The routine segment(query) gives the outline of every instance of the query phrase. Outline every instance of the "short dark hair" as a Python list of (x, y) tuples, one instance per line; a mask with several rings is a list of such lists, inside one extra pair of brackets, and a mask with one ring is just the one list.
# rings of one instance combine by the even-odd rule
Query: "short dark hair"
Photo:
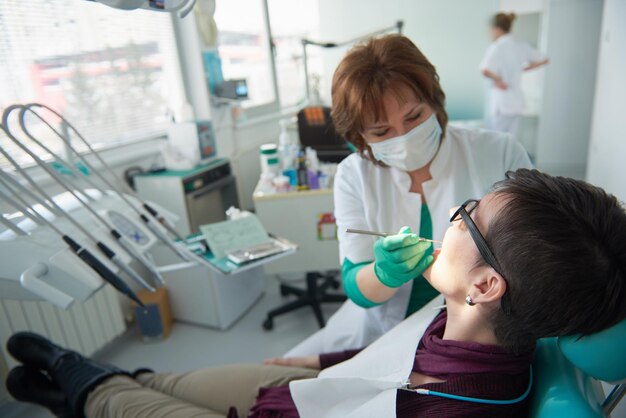
[(332, 82), (332, 103), (331, 118), (337, 133), (355, 146), (360, 155), (378, 164), (362, 134), (367, 117), (379, 120), (386, 118), (383, 97), (387, 92), (394, 94), (400, 102), (408, 98), (402, 96), (402, 90), (407, 88), (419, 99), (426, 102), (433, 108), (442, 130), (442, 139), (445, 135), (448, 119), (445, 107), (445, 95), (440, 85), (436, 69), (410, 39), (401, 35), (393, 34), (370, 39), (366, 42), (352, 48), (342, 60), (335, 71)]
[(582, 181), (561, 177), (554, 177), (535, 170), (521, 169), (506, 174), (506, 179), (494, 185), (494, 193), (504, 198), (504, 205), (490, 223), (486, 238), (502, 268), (502, 273), (507, 281), (511, 299), (512, 314), (508, 317), (500, 310), (495, 310), (490, 319), (500, 343), (518, 353), (532, 348), (538, 338), (577, 334), (586, 335), (596, 333), (617, 323), (626, 318), (626, 211), (617, 199), (600, 188)]

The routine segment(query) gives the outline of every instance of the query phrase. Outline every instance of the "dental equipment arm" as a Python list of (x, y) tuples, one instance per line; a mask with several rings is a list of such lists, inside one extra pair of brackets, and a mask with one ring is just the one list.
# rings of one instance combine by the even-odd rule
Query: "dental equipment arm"
[[(134, 292), (116, 274), (111, 271), (86, 249), (81, 246), (72, 238), (65, 234), (54, 225), (34, 210), (41, 223), (45, 224), (53, 230), (70, 248), (77, 256), (97, 273), (104, 280), (110, 284), (119, 291), (133, 300), (143, 307), (144, 305)], [(27, 210), (13, 200), (0, 188), (0, 196), (16, 208), (24, 213)]]
[[(151, 264), (132, 249), (130, 244), (124, 241), (122, 235), (114, 228), (110, 226), (101, 216), (91, 209), (87, 203), (83, 200), (82, 196), (86, 196), (92, 201), (88, 194), (82, 193), (78, 196), (75, 191), (62, 181), (60, 175), (55, 174), (54, 170), (47, 164), (48, 168), (42, 167), (62, 186), (76, 198), (95, 217), (104, 225), (108, 228), (110, 233), (113, 237), (128, 254), (152, 273), (159, 282), (163, 282), (162, 278)], [(64, 159), (49, 148), (31, 134), (25, 124), (25, 112), (29, 111), (35, 115), (55, 133), (61, 138), (64, 138), (60, 133), (38, 114), (27, 106), (21, 106), (19, 117), (20, 126), (29, 139), (53, 157), (74, 175), (81, 176), (82, 172), (73, 168), (71, 164), (67, 163)], [(118, 267), (125, 272), (138, 283), (153, 293), (156, 289), (144, 281), (142, 277), (116, 257), (115, 262)], [(99, 188), (89, 179), (88, 184), (99, 190)], [(8, 122), (8, 112), (3, 122)], [(72, 149), (77, 155), (76, 150)], [(88, 178), (85, 174), (84, 179)]]
[[(102, 158), (91, 146), (75, 127), (60, 114), (46, 105), (35, 103), (31, 103), (24, 107), (34, 114), (48, 126), (82, 162), (88, 169), (98, 177), (108, 188), (114, 192), (137, 213), (151, 230), (157, 229), (150, 225), (150, 219), (146, 220), (142, 217), (143, 213), (134, 205), (130, 202), (126, 196), (113, 184), (89, 163), (87, 159), (73, 147), (70, 140), (55, 129), (41, 117), (38, 113), (33, 110), (33, 106), (48, 110), (61, 120), (67, 127), (73, 131), (80, 140), (108, 173), (118, 184), (127, 185), (114, 172)], [(128, 193), (141, 202), (144, 209), (168, 230), (171, 234), (184, 243), (184, 238), (180, 236), (171, 224), (153, 208), (141, 200), (134, 190), (126, 186), (126, 193)], [(159, 232), (158, 237), (184, 260), (190, 261), (190, 257), (186, 254), (181, 256), (178, 250), (165, 235)]]
[(125, 10), (133, 10), (139, 8), (152, 11), (165, 12), (173, 12), (180, 11), (180, 18), (186, 17), (194, 7), (196, 0), (167, 0), (163, 1), (149, 0), (86, 0), (91, 2), (101, 3), (110, 7)]

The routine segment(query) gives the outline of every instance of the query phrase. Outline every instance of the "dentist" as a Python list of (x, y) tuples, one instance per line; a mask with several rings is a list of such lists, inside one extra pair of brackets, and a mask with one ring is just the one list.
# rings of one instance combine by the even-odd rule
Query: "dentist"
[[(423, 278), (422, 273), (432, 261), (432, 244), (418, 241), (418, 237), (441, 240), (449, 224), (448, 208), (471, 197), (484, 195), (495, 181), (502, 180), (508, 170), (532, 167), (527, 154), (521, 145), (506, 134), (450, 126), (444, 106), (445, 98), (435, 68), (409, 39), (399, 34), (372, 39), (350, 50), (336, 69), (332, 84), (332, 119), (337, 132), (356, 147), (357, 151), (339, 164), (334, 187), (334, 197), (343, 285), (349, 299), (322, 329), (288, 352), (286, 357), (311, 355), (354, 347), (366, 346), (434, 298), (439, 293)], [(347, 228), (399, 233), (377, 240), (370, 236), (345, 233)]]

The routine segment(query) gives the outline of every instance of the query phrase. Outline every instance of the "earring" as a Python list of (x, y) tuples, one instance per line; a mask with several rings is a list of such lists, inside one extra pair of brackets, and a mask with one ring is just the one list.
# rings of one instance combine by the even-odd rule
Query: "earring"
[(466, 304), (470, 306), (474, 306), (475, 304), (472, 299), (470, 295), (468, 294), (465, 299)]

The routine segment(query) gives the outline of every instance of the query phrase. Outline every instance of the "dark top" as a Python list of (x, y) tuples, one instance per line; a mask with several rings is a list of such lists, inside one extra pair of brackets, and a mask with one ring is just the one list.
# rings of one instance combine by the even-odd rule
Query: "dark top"
[[(417, 348), (413, 371), (447, 380), (442, 383), (431, 383), (418, 386), (420, 388), (451, 394), (486, 399), (514, 399), (524, 393), (529, 383), (529, 371), (533, 353), (518, 355), (508, 353), (500, 347), (447, 340), (442, 340), (447, 315), (443, 310), (428, 327)], [(407, 391), (399, 390), (396, 399), (396, 412), (398, 418), (418, 417), (422, 418), (437, 417), (509, 417), (516, 418), (527, 417), (529, 412), (529, 398), (513, 405), (501, 405), (483, 404), (422, 395)], [(253, 418), (299, 418), (287, 385), (273, 388), (260, 388), (257, 400), (249, 416)], [(357, 354), (361, 350), (349, 350), (334, 353), (322, 354), (320, 358), (321, 366), (325, 368), (346, 360)]]

